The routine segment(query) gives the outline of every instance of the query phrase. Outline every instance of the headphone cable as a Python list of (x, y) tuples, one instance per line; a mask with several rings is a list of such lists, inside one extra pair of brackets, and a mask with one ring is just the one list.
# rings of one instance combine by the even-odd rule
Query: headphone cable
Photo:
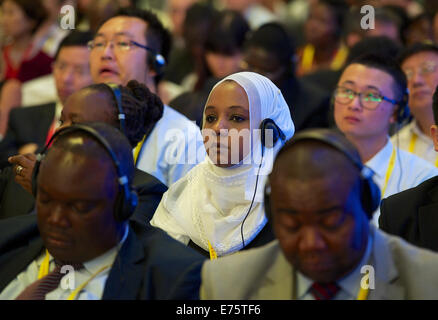
[(243, 247), (242, 248), (246, 247), (245, 246), (245, 242), (243, 232), (243, 227), (246, 220), (252, 208), (255, 198), (257, 190), (258, 184), (259, 175), (261, 167), (263, 162), (264, 156), (264, 147), (262, 144), (262, 154), (261, 159), (258, 170), (256, 179), (255, 188), (251, 202), (250, 206), (242, 222), (241, 227), (241, 235)]

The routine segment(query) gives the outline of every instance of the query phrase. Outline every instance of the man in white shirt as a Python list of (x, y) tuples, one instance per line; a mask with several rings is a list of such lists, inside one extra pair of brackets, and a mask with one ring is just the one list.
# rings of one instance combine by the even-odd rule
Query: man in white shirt
[(277, 239), (265, 246), (223, 257), (217, 260), (204, 262), (200, 293), (201, 299), (274, 299), (326, 300), (437, 299), (438, 278), (434, 276), (438, 260), (438, 255), (427, 250), (417, 248), (393, 236), (389, 236), (368, 222), (380, 200), (378, 188), (371, 179), (370, 170), (362, 165), (359, 154), (351, 143), (339, 133), (325, 129), (310, 129), (296, 134), (277, 155), (265, 194), (265, 205), (267, 214)]
[[(74, 125), (60, 129), (55, 135), (52, 145), (36, 168), (37, 177), (35, 182), (37, 190), (36, 213), (0, 221), (0, 299), (52, 299), (56, 300), (121, 299), (170, 299), (175, 280), (187, 269), (198, 266), (203, 257), (167, 236), (161, 231), (130, 219), (138, 201), (137, 195), (132, 186), (134, 167), (130, 143), (118, 129), (103, 123), (90, 123), (86, 125)], [(56, 277), (58, 282), (45, 282)], [(52, 284), (51, 290), (43, 289)], [(63, 267), (58, 272), (58, 265)]]
[[(94, 39), (90, 44), (90, 65), (92, 78), (95, 83), (108, 82), (125, 85), (130, 80), (134, 79), (146, 85), (153, 93), (157, 93), (157, 86), (170, 49), (170, 35), (155, 15), (149, 11), (136, 9), (127, 9), (122, 11), (102, 24), (98, 30)], [(136, 167), (156, 177), (165, 185), (169, 186), (183, 176), (193, 167), (204, 159), (206, 155), (202, 137), (198, 127), (184, 116), (171, 108), (165, 105), (163, 115), (144, 142), (140, 143), (134, 151)]]
[(406, 49), (400, 56), (399, 61), (400, 65), (406, 76), (408, 81), (409, 97), (409, 108), (413, 116), (413, 120), (392, 137), (391, 141), (401, 149), (412, 153), (428, 161), (438, 167), (438, 158), (434, 150), (434, 146), (430, 132), (430, 128), (434, 123), (432, 107), (432, 97), (438, 82), (438, 46), (431, 44), (418, 43)]
[[(395, 62), (385, 60), (377, 55), (369, 55), (360, 57), (349, 64), (343, 71), (334, 94), (334, 116), (337, 127), (356, 146), (363, 162), (376, 173), (374, 179), (381, 190), (381, 197), (385, 198), (391, 195), (416, 186), (420, 183), (438, 174), (438, 169), (428, 162), (412, 154), (399, 149), (390, 140), (388, 135), (390, 124), (400, 123), (407, 113), (406, 108), (407, 95), (405, 75)], [(373, 217), (373, 221), (377, 226), (380, 213), (377, 209)]]

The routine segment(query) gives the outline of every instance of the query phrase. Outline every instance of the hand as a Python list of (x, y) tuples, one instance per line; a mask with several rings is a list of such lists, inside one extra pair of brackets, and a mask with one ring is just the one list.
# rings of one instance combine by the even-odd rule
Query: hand
[(19, 184), (28, 192), (32, 195), (32, 175), (33, 171), (36, 161), (36, 154), (26, 154), (24, 155), (18, 155), (7, 158), (9, 163), (13, 164), (13, 171), (15, 175), (15, 181)]

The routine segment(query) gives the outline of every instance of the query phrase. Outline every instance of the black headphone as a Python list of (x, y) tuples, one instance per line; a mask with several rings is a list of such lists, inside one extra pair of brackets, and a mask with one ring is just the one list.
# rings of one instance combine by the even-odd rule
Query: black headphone
[(89, 126), (81, 124), (76, 124), (60, 129), (54, 134), (41, 152), (37, 156), (37, 160), (34, 167), (32, 175), (32, 191), (35, 198), (37, 194), (37, 178), (42, 159), (43, 159), (49, 147), (56, 138), (60, 135), (77, 131), (81, 131), (87, 133), (100, 143), (111, 157), (116, 168), (120, 189), (115, 202), (114, 215), (115, 220), (119, 222), (126, 221), (132, 215), (138, 204), (138, 196), (136, 192), (133, 188), (118, 159), (109, 142), (95, 129)]
[[(285, 135), (275, 122), (275, 121), (269, 118), (265, 118), (261, 123), (260, 127), (261, 133), (262, 155), (259, 166), (255, 185), (254, 192), (249, 208), (242, 222), (241, 227), (241, 232), (242, 244), (245, 248), (245, 242), (243, 234), (243, 227), (253, 205), (255, 197), (257, 190), (259, 174), (263, 161), (264, 152), (264, 148), (273, 148), (277, 142), (279, 138), (283, 141), (285, 141), (286, 137)], [(270, 143), (271, 141), (266, 142), (266, 135), (268, 131), (266, 130), (272, 130), (272, 144)]]
[(104, 83), (111, 91), (113, 93), (114, 99), (115, 99), (118, 112), (118, 117), (120, 124), (120, 129), (122, 133), (126, 136), (126, 128), (125, 121), (126, 117), (122, 107), (122, 96), (120, 88), (117, 84), (113, 83)]
[[(360, 171), (360, 194), (362, 207), (370, 221), (374, 212), (379, 207), (381, 194), (378, 185), (373, 181), (372, 177), (374, 173), (371, 169), (363, 165), (360, 158), (356, 155), (351, 153), (348, 149), (347, 145), (330, 129), (314, 129), (312, 130), (306, 130), (301, 132), (288, 142), (288, 146), (289, 146), (303, 140), (314, 140), (322, 142), (336, 149), (346, 156)], [(264, 199), (265, 211), (268, 221), (272, 222), (270, 199), (271, 188), (267, 181), (265, 188)]]
[(163, 55), (159, 53), (158, 53), (153, 49), (149, 47), (148, 47), (147, 51), (149, 51), (147, 54), (147, 62), (150, 67), (158, 74), (156, 75), (160, 75), (164, 72), (164, 68), (166, 65), (166, 61)]
[[(271, 119), (267, 118), (262, 121), (260, 126), (261, 134), (261, 139), (262, 147), (265, 147), (270, 148), (274, 147), (279, 138), (284, 141), (286, 139), (285, 135), (275, 122)], [(270, 142), (266, 143), (266, 135), (268, 131), (266, 130), (272, 130), (273, 136), (272, 145)], [(263, 154), (263, 148), (262, 150), (262, 156)]]

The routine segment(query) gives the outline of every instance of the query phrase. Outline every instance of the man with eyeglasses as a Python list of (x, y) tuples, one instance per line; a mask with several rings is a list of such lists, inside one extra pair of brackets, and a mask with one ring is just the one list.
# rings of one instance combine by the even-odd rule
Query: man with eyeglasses
[(398, 135), (394, 135), (391, 139), (394, 144), (398, 144), (399, 148), (415, 154), (420, 157), (425, 159), (438, 167), (438, 157), (435, 151), (430, 131), (430, 127), (434, 124), (432, 105), (432, 99), (434, 91), (438, 83), (438, 45), (418, 43), (406, 49), (401, 54), (399, 60), (400, 65), (406, 76), (408, 81), (409, 95), (409, 107), (414, 119), (399, 131)]
[[(110, 82), (125, 85), (131, 80), (136, 80), (144, 84), (154, 93), (158, 94), (158, 84), (161, 79), (170, 48), (171, 40), (170, 35), (156, 16), (151, 11), (130, 8), (122, 10), (113, 17), (104, 22), (99, 28), (93, 40), (89, 43), (90, 53), (90, 67), (92, 78), (95, 83)], [(199, 128), (187, 118), (165, 104), (162, 118), (158, 122), (150, 133), (134, 150), (134, 155), (136, 167), (154, 176), (167, 186), (169, 186), (183, 176), (194, 166), (205, 158), (205, 149)]]
[[(375, 55), (366, 55), (358, 58), (346, 66), (338, 82), (334, 95), (334, 117), (337, 126), (357, 148), (363, 163), (376, 173), (373, 178), (381, 190), (381, 197), (385, 198), (391, 195), (416, 186), (425, 180), (438, 174), (438, 169), (426, 161), (412, 154), (398, 149), (389, 139), (389, 129), (391, 125), (397, 122), (400, 115), (399, 108), (403, 107), (407, 92), (405, 75), (395, 62)], [(373, 216), (373, 221), (377, 226), (380, 211), (376, 210)]]

